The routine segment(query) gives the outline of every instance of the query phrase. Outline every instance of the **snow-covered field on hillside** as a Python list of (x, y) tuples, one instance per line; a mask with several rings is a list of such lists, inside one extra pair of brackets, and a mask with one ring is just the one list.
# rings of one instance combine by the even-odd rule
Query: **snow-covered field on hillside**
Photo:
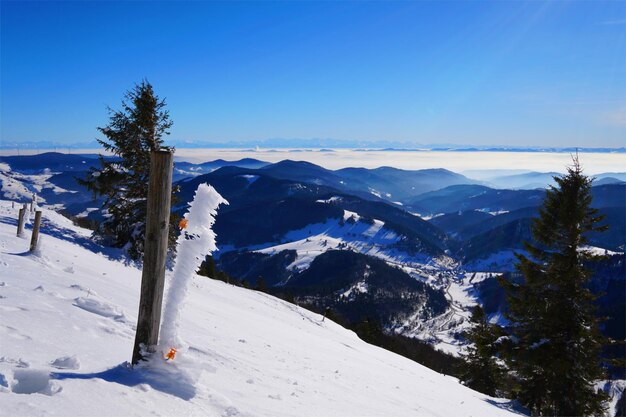
[(196, 276), (182, 313), (179, 336), (189, 345), (189, 350), (168, 363), (156, 359), (152, 366), (130, 369), (126, 363), (131, 357), (138, 303), (140, 270), (122, 262), (118, 253), (98, 247), (88, 239), (89, 232), (76, 227), (60, 215), (45, 209), (40, 254), (27, 254), (28, 239), (15, 237), (17, 210), (4, 200), (0, 206), (0, 415), (7, 416), (105, 416), (135, 415), (264, 416), (493, 416), (514, 415), (507, 400), (493, 399), (466, 388), (453, 377), (441, 375), (407, 359), (363, 342), (353, 333), (322, 317), (265, 294)]
[[(10, 166), (5, 163), (0, 163), (0, 194), (5, 198), (15, 200), (30, 201), (33, 194), (38, 194), (44, 189), (51, 189), (53, 193), (57, 194), (64, 193), (76, 193), (76, 191), (66, 190), (51, 183), (47, 180), (55, 173), (50, 172), (46, 172), (39, 174), (25, 174), (11, 170)], [(45, 200), (38, 196), (39, 203), (45, 203)]]
[(332, 249), (348, 249), (361, 253), (380, 258), (390, 263), (405, 266), (414, 266), (416, 278), (426, 280), (430, 279), (430, 274), (418, 274), (416, 269), (432, 263), (445, 262), (448, 258), (435, 259), (423, 254), (410, 255), (395, 248), (400, 238), (395, 232), (385, 227), (384, 222), (373, 218), (370, 223), (364, 222), (357, 213), (345, 210), (343, 220), (330, 219), (323, 223), (311, 224), (299, 230), (290, 231), (282, 237), (282, 243), (270, 243), (253, 247), (261, 253), (274, 254), (284, 250), (296, 250), (297, 258), (289, 268), (296, 270), (302, 270), (307, 269), (312, 261), (321, 254)]

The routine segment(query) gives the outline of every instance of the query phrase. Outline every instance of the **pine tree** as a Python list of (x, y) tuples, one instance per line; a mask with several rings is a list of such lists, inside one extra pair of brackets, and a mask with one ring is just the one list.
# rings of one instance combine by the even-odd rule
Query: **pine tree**
[(199, 275), (205, 276), (213, 279), (217, 279), (217, 275), (216, 271), (215, 262), (211, 254), (206, 255), (205, 259), (202, 263), (197, 273)]
[(484, 311), (479, 304), (473, 308), (471, 320), (474, 326), (467, 332), (467, 338), (472, 344), (468, 349), (462, 371), (461, 380), (467, 386), (475, 390), (491, 396), (495, 396), (502, 382), (504, 371), (501, 365), (497, 363), (498, 346), (497, 339), (505, 334), (500, 327), (488, 322)]
[(254, 287), (254, 291), (255, 290), (263, 292), (267, 292), (267, 286), (265, 280), (262, 276), (259, 276), (256, 281), (256, 283)]
[[(143, 254), (150, 159), (150, 151), (164, 149), (162, 136), (169, 134), (168, 130), (172, 125), (164, 100), (155, 95), (152, 85), (144, 80), (125, 94), (120, 111), (109, 108), (109, 125), (97, 128), (106, 138), (97, 140), (105, 150), (111, 152), (116, 158), (105, 158), (100, 156), (100, 168), (92, 168), (85, 180), (79, 181), (95, 194), (106, 197), (103, 206), (106, 218), (94, 233), (112, 246), (125, 248), (132, 259), (139, 260)], [(174, 215), (170, 223), (170, 242), (174, 244), (176, 228)]]
[(536, 415), (572, 416), (598, 415), (603, 412), (605, 394), (594, 390), (594, 382), (602, 378), (601, 355), (603, 340), (599, 331), (593, 303), (595, 297), (585, 286), (591, 273), (583, 267), (583, 262), (592, 259), (594, 255), (581, 248), (587, 243), (586, 234), (593, 231), (601, 231), (605, 229), (597, 224), (603, 219), (596, 209), (591, 208), (591, 179), (585, 176), (576, 156), (564, 177), (555, 177), (556, 185), (548, 189), (544, 203), (532, 225), (534, 243), (526, 243), (527, 257), (519, 253), (517, 267), (525, 279), (519, 284), (502, 280), (508, 296), (513, 344), (508, 362), (518, 379), (519, 386), (518, 399)]

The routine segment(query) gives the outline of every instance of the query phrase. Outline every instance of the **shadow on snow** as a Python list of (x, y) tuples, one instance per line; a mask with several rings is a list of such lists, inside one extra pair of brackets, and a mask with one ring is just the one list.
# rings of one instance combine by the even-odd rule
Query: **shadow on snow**
[(54, 372), (50, 375), (52, 379), (60, 380), (81, 379), (101, 379), (108, 382), (116, 383), (130, 387), (134, 387), (143, 384), (150, 386), (154, 390), (178, 397), (184, 400), (191, 400), (196, 394), (196, 389), (195, 384), (191, 377), (174, 366), (165, 365), (156, 367), (152, 367), (140, 365), (132, 367), (127, 361), (115, 367), (101, 372), (89, 373)]

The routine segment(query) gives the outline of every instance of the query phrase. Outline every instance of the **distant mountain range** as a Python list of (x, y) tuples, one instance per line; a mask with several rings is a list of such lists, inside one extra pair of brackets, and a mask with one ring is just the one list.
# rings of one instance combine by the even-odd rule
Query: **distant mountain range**
[[(626, 153), (626, 147), (613, 148), (609, 147), (556, 147), (534, 146), (486, 145), (446, 144), (423, 144), (407, 141), (369, 140), (346, 140), (327, 138), (311, 138), (307, 139), (295, 138), (268, 138), (264, 139), (238, 141), (234, 140), (226, 141), (181, 140), (171, 139), (166, 141), (166, 145), (181, 148), (215, 148), (238, 149), (273, 148), (282, 149), (286, 148), (303, 149), (351, 149), (393, 151), (444, 151), (467, 152), (560, 152), (571, 153), (575, 152), (600, 153)], [(69, 151), (83, 149), (98, 149), (102, 146), (96, 140), (73, 143), (65, 143), (57, 141), (38, 141), (16, 142), (5, 140), (0, 145), (0, 150), (42, 150)]]

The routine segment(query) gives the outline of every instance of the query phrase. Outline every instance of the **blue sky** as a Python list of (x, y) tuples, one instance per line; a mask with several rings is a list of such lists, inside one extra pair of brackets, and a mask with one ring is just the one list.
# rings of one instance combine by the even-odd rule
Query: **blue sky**
[(99, 135), (95, 128), (107, 123), (106, 106), (118, 107), (124, 92), (145, 77), (166, 100), (174, 123), (172, 139), (221, 142), (279, 138), (330, 138), (365, 141), (384, 140), (421, 144), (448, 143), (484, 145), (613, 147), (626, 146), (626, 3), (622, 1), (494, 2), (207, 2), (1, 2), (1, 138), (3, 142), (53, 141), (59, 144), (90, 141)]

